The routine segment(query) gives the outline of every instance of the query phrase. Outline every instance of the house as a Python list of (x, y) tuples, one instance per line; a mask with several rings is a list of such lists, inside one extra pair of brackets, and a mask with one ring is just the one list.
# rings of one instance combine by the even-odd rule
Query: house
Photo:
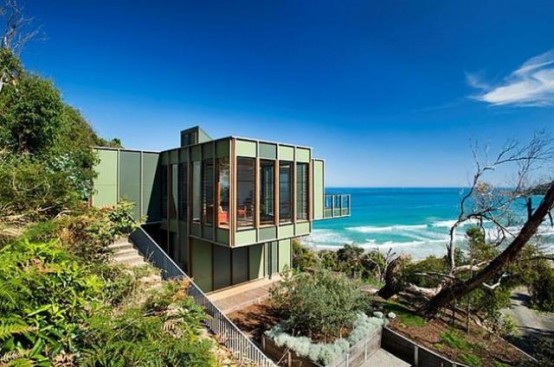
[(95, 191), (91, 202), (96, 206), (113, 205), (124, 198), (135, 203), (135, 217), (146, 218), (144, 228), (196, 283), (205, 293), (252, 280), (271, 276), (292, 263), (292, 239), (311, 234), (314, 220), (350, 216), (350, 195), (326, 195), (324, 187), (324, 161), (313, 157), (312, 148), (237, 137), (213, 139), (197, 126), (181, 132), (181, 147), (165, 151), (155, 152), (97, 147), (99, 161), (96, 166)]

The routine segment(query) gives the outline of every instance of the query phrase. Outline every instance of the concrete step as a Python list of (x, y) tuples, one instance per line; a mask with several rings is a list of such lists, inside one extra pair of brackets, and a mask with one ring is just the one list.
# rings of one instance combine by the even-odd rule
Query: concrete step
[(144, 284), (148, 284), (161, 283), (162, 279), (160, 275), (154, 274), (146, 277), (144, 277), (139, 279), (140, 282)]
[(121, 249), (114, 252), (113, 255), (113, 256), (117, 258), (120, 257), (124, 257), (130, 255), (134, 255), (141, 256), (137, 249), (133, 248), (124, 248), (126, 249)]
[(124, 242), (115, 242), (109, 245), (108, 244), (108, 248), (114, 251), (124, 250), (125, 249), (134, 248), (132, 243), (131, 243), (128, 241)]
[(144, 265), (145, 261), (143, 257), (138, 255), (126, 255), (128, 256), (123, 256), (115, 258), (114, 259), (116, 262), (125, 265), (131, 266), (135, 266)]

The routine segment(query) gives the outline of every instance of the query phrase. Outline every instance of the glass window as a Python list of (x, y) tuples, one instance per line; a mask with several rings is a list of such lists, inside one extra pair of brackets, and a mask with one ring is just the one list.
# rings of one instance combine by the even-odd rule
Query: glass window
[(201, 162), (197, 161), (192, 163), (192, 180), (191, 178), (192, 186), (192, 218), (193, 222), (200, 223), (201, 211)]
[(168, 180), (169, 184), (169, 193), (170, 197), (169, 204), (169, 218), (173, 219), (177, 219), (178, 198), (177, 193), (178, 195), (178, 165), (173, 163), (170, 167)]
[(252, 227), (254, 224), (254, 201), (255, 179), (255, 159), (239, 157), (237, 160), (237, 211), (236, 215), (237, 221), (237, 227)]
[(308, 163), (297, 163), (296, 168), (296, 220), (308, 220), (308, 207), (309, 203), (308, 198), (309, 193), (308, 178)]
[(178, 179), (179, 195), (179, 220), (186, 220), (188, 215), (187, 210), (187, 203), (188, 199), (187, 197), (188, 193), (187, 168), (187, 163), (180, 163), (179, 166), (179, 175)]
[(293, 193), (292, 195), (293, 183), (292, 179), (293, 175), (293, 163), (291, 162), (281, 161), (279, 164), (279, 216), (280, 222), (292, 222), (292, 201)]
[(218, 212), (217, 223), (219, 227), (228, 228), (229, 224), (229, 191), (230, 187), (229, 182), (229, 158), (221, 158), (217, 160), (217, 192)]
[(162, 202), (162, 218), (167, 218), (168, 216), (168, 179), (167, 181), (168, 170), (166, 165), (161, 166), (161, 180)]
[(274, 196), (275, 180), (275, 161), (265, 160), (260, 160), (260, 224), (262, 225), (275, 224), (275, 200)]
[(214, 219), (214, 163), (212, 159), (207, 159), (203, 161), (202, 178), (202, 211), (203, 223), (209, 225), (213, 225)]

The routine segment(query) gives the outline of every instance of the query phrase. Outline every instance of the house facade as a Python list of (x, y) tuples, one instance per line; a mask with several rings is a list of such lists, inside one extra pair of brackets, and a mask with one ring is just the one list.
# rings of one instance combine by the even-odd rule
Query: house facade
[(307, 147), (236, 137), (213, 139), (198, 126), (181, 132), (181, 147), (161, 152), (154, 152), (106, 148), (97, 148), (99, 161), (96, 167), (95, 190), (92, 200), (94, 206), (113, 205), (124, 199), (135, 203), (135, 217), (145, 219), (144, 227), (160, 245), (206, 293), (252, 280), (269, 277), (292, 264), (292, 239), (311, 234), (314, 220), (350, 216), (350, 195), (326, 195), (324, 185), (324, 161), (313, 157), (312, 149)]

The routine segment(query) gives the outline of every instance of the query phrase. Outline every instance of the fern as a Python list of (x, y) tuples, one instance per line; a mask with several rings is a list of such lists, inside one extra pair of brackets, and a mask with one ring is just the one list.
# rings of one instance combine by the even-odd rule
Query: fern
[(22, 323), (8, 323), (0, 322), (0, 341), (4, 340), (17, 335), (25, 334), (33, 330), (33, 327)]

